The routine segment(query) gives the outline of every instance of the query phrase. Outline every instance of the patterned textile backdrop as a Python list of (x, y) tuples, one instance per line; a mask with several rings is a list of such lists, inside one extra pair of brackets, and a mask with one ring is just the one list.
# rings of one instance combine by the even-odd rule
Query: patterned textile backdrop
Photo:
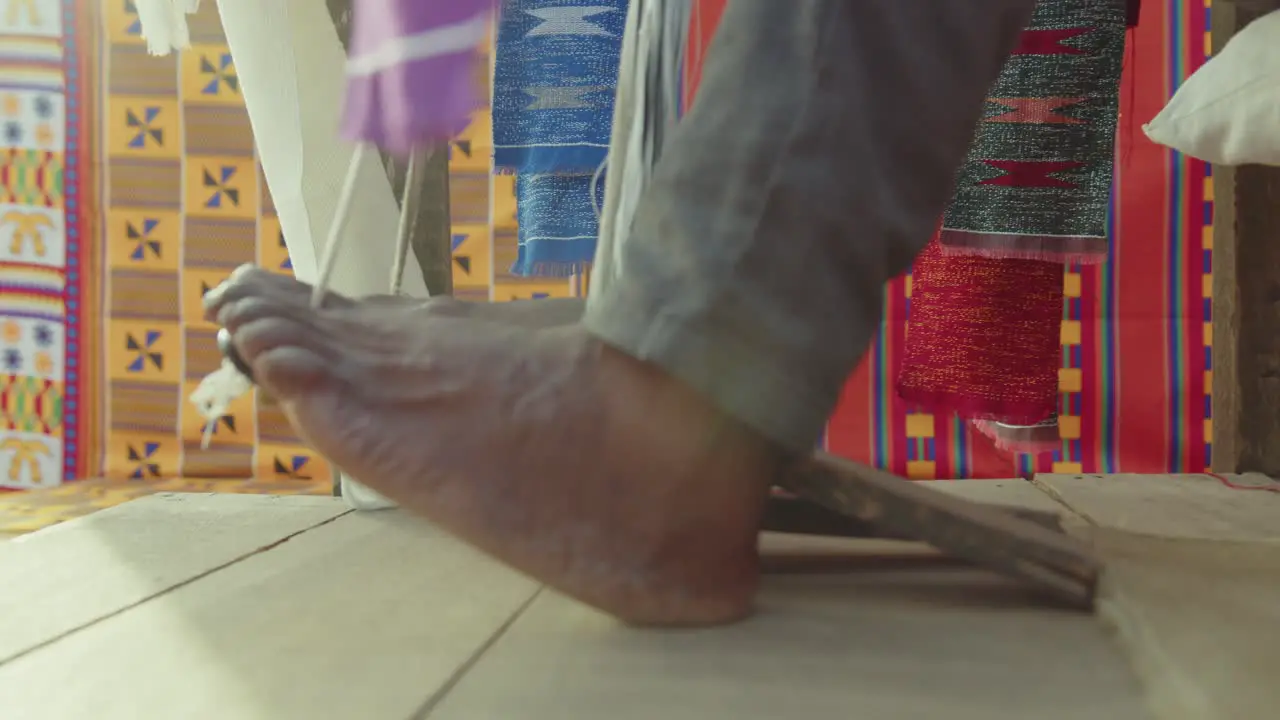
[(94, 351), (95, 327), (85, 321), (95, 312), (96, 262), (91, 110), (91, 88), (86, 82), (93, 32), (74, 0), (9, 0), (0, 6), (0, 121), (3, 125), (0, 154), (0, 363), (0, 489), (48, 487), (81, 474), (96, 455), (92, 385), (84, 383), (97, 361)]
[[(97, 73), (104, 84), (104, 157), (109, 190), (106, 194), (106, 252), (108, 256), (105, 384), (106, 442), (105, 474), (138, 477), (328, 478), (328, 466), (299, 443), (281, 412), (260, 396), (246, 397), (218, 424), (210, 450), (200, 450), (202, 423), (185, 398), (220, 361), (214, 342), (215, 327), (200, 318), (200, 297), (239, 264), (256, 262), (282, 273), (291, 272), (279, 224), (255, 159), (251, 128), (214, 3), (205, 3), (191, 20), (192, 48), (169, 58), (153, 58), (144, 52), (132, 0), (104, 0), (106, 42)], [(508, 178), (492, 177), (489, 111), (483, 111), (452, 147), (454, 277), (461, 295), (478, 299), (568, 295), (570, 282), (527, 282), (503, 272), (515, 261), (515, 196)]]
[[(1209, 0), (1147, 0), (1128, 52), (1122, 98), (1116, 183), (1110, 225), (1114, 239), (1111, 261), (1101, 266), (1067, 268), (1060, 382), (1061, 448), (1050, 455), (1012, 457), (996, 451), (989, 441), (958, 420), (913, 412), (893, 391), (910, 301), (910, 279), (895, 280), (887, 289), (887, 309), (881, 337), (850, 381), (828, 428), (827, 444), (830, 450), (915, 478), (1010, 477), (1036, 471), (1072, 473), (1202, 472), (1210, 462), (1212, 180), (1205, 165), (1148, 142), (1139, 125), (1156, 114), (1181, 82), (1205, 61), (1209, 46)], [(704, 45), (726, 0), (699, 0)]]
[(571, 296), (582, 291), (582, 280), (575, 278), (531, 278), (514, 275), (511, 271), (518, 257), (518, 232), (514, 175), (493, 175), (493, 154), (492, 118), (488, 108), (477, 111), (473, 123), (452, 143), (450, 165), (451, 216), (453, 225), (453, 279), (456, 296), (471, 300), (507, 301), (521, 299)]
[(103, 465), (92, 473), (143, 479), (179, 476), (220, 477), (327, 478), (328, 467), (298, 443), (279, 409), (253, 395), (242, 398), (217, 424), (210, 448), (201, 450), (202, 421), (186, 398), (204, 376), (219, 365), (214, 326), (201, 319), (201, 296), (243, 262), (258, 262), (278, 272), (291, 272), (278, 223), (259, 171), (248, 118), (240, 93), (238, 79), (211, 1), (191, 21), (192, 48), (167, 57), (149, 57), (139, 34), (139, 22), (131, 0), (84, 0), (97, 3), (103, 41), (91, 74), (101, 85), (100, 128), (103, 187), (103, 284), (104, 361), (94, 374), (102, 382), (92, 397), (102, 405), (105, 439)]
[[(283, 273), (291, 272), (278, 222), (256, 161), (251, 129), (214, 1), (204, 2), (190, 23), (193, 47), (168, 58), (146, 55), (132, 0), (81, 0), (101, 4), (104, 41), (91, 75), (102, 83), (102, 143), (105, 264), (105, 362), (93, 376), (103, 378), (93, 397), (102, 398), (105, 432), (105, 460), (98, 469), (90, 465), (84, 473), (139, 478), (182, 477), (227, 477), (328, 482), (330, 468), (297, 440), (279, 409), (259, 395), (243, 398), (219, 424), (209, 450), (199, 447), (203, 424), (185, 398), (220, 359), (214, 342), (216, 328), (200, 318), (200, 296), (241, 263), (254, 262)], [(510, 178), (492, 177), (490, 120), (486, 110), (454, 144), (451, 161), (454, 273), (460, 296), (501, 300), (571, 294), (573, 282), (520, 279), (506, 273), (516, 256), (514, 192)]]
[[(200, 422), (186, 407), (185, 395), (217, 361), (212, 328), (199, 320), (199, 296), (240, 263), (253, 261), (290, 272), (269, 197), (263, 187), (234, 69), (212, 1), (191, 22), (196, 47), (167, 59), (146, 56), (131, 0), (8, 0), (0, 9), (0, 110), (4, 120), (0, 207), (0, 412), (0, 488), (29, 488), (105, 473), (124, 478), (191, 476), (327, 481), (329, 470), (293, 437), (277, 408), (252, 396), (221, 421), (212, 449), (199, 449)], [(852, 379), (827, 434), (830, 449), (915, 477), (1007, 476), (1033, 470), (1100, 472), (1198, 471), (1208, 463), (1209, 287), (1212, 184), (1204, 166), (1147, 143), (1137, 128), (1200, 63), (1207, 49), (1207, 9), (1196, 1), (1148, 1), (1127, 64), (1117, 189), (1112, 224), (1118, 240), (1111, 263), (1099, 268), (1070, 268), (1063, 328), (1062, 410), (1067, 436), (1057, 454), (1036, 459), (1003, 457), (961, 423), (912, 412), (893, 395), (894, 366), (899, 357), (910, 282), (893, 283), (882, 338)], [(517, 256), (513, 178), (491, 175), (490, 115), (482, 111), (452, 149), (455, 277), (459, 296), (501, 300), (579, 294), (584, 281), (521, 279), (507, 272)], [(703, 43), (724, 0), (699, 0)]]

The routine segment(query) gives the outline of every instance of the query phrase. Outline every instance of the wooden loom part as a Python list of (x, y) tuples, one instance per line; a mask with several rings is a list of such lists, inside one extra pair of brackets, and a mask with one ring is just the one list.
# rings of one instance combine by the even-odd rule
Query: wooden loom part
[(1102, 564), (1081, 541), (1042, 525), (989, 506), (940, 493), (875, 469), (820, 452), (790, 468), (780, 484), (785, 490), (899, 537), (921, 540), (943, 552), (1029, 584), (1073, 607), (1091, 610)]

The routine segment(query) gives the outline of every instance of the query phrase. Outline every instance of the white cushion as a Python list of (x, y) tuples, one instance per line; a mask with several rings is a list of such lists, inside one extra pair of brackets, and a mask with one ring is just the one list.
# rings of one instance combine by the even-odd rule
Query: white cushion
[(1280, 166), (1280, 11), (1274, 11), (1249, 24), (1230, 39), (1223, 49), (1188, 78), (1177, 91), (1166, 106), (1143, 130), (1151, 140), (1201, 160), (1222, 165), (1261, 164)]

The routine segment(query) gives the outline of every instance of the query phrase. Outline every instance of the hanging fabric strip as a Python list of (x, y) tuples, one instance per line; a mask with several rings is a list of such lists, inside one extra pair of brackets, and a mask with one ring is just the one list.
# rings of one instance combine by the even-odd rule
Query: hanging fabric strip
[(371, 143), (401, 155), (409, 152), (417, 145), (445, 143), (463, 130), (482, 101), (487, 74), (477, 50), (488, 37), (494, 0), (354, 0), (352, 29), (347, 74), (347, 99), (340, 132), (346, 139)]
[(1112, 181), (1120, 81), (1131, 0), (1039, 0), (1031, 22), (991, 90), (986, 113), (969, 154), (958, 175), (956, 194), (944, 217), (940, 241), (944, 249), (961, 254), (1091, 263), (1104, 261), (1108, 252), (1106, 221)]
[(934, 241), (918, 258), (913, 268), (905, 353), (898, 381), (899, 396), (936, 414), (1030, 426), (1052, 420), (1057, 409), (1064, 266), (1055, 262), (949, 255)]
[(493, 120), (495, 168), (500, 172), (517, 174), (518, 257), (511, 269), (514, 275), (563, 277), (583, 272), (595, 253), (615, 91), (627, 12), (627, 0), (595, 0), (589, 5), (569, 5), (551, 0), (504, 0), (495, 49)]
[(904, 362), (898, 378), (898, 394), (927, 411), (966, 418), (1004, 449), (1026, 452), (1049, 451), (1059, 444), (1056, 416), (1061, 348), (1064, 261), (1101, 262), (1107, 255), (1106, 217), (1113, 178), (1114, 144), (1126, 26), (1134, 19), (1135, 0), (1040, 0), (1031, 22), (992, 89), (985, 119), (981, 122), (938, 238), (915, 264)]
[(583, 272), (595, 253), (599, 228), (597, 214), (603, 202), (603, 179), (590, 175), (546, 174), (517, 174), (515, 192), (517, 197), (518, 241), (517, 259), (511, 271), (515, 276), (566, 277)]
[(553, 173), (593, 174), (604, 161), (608, 151), (617, 75), (628, 0), (592, 0), (591, 5), (567, 5), (561, 0), (503, 0), (495, 50), (493, 98), (494, 167), (504, 172), (540, 174)]

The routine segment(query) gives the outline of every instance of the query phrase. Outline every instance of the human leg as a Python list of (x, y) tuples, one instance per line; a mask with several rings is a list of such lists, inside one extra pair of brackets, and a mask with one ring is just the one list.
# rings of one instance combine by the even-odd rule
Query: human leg
[(730, 0), (707, 58), (697, 99), (663, 152), (650, 189), (614, 252), (618, 266), (607, 292), (590, 297), (584, 323), (595, 335), (635, 357), (654, 363), (710, 396), (727, 412), (798, 453), (813, 447), (846, 379), (879, 327), (884, 282), (906, 269), (928, 240), (953, 189), (954, 174), (969, 146), (988, 90), (1034, 6), (1029, 0), (1000, 0), (977, 3), (922, 1), (755, 3)]
[(671, 140), (621, 252), (618, 278), (589, 307), (585, 323), (547, 329), (435, 315), (425, 308), (352, 303), (314, 311), (271, 294), (222, 289), (209, 302), (264, 386), (281, 398), (301, 432), (335, 462), (406, 506), (526, 573), (628, 621), (669, 625), (733, 620), (748, 612), (757, 576), (756, 537), (767, 488), (790, 453), (808, 451), (846, 375), (871, 338), (883, 283), (923, 246), (950, 193), (952, 176), (971, 138), (987, 87), (1029, 13), (1033, 0), (867, 0), (734, 1), (730, 3), (709, 54), (699, 101)]

